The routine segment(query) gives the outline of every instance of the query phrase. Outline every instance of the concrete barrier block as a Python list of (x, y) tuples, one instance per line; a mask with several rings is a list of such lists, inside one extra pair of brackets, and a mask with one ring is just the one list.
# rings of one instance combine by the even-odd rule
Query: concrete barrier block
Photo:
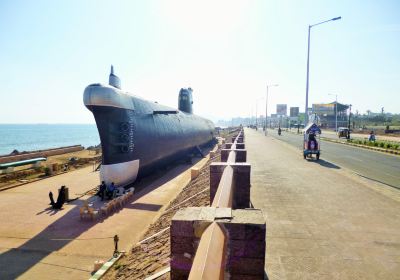
[(193, 180), (198, 177), (200, 173), (200, 169), (198, 168), (191, 168), (191, 180)]
[[(264, 271), (265, 262), (263, 259), (259, 258), (241, 258), (233, 257), (231, 258), (230, 258), (227, 265), (230, 273), (232, 275), (238, 275), (236, 274), (245, 275), (251, 275), (256, 276), (263, 277), (265, 272)], [(258, 279), (262, 279), (264, 278), (260, 278)]]
[(221, 149), (221, 162), (227, 162), (228, 156), (229, 158), (229, 154), (231, 151), (231, 149)]
[(171, 279), (187, 279), (188, 275), (189, 275), (193, 260), (201, 235), (204, 230), (213, 220), (215, 208), (207, 207), (190, 207), (188, 208), (180, 209), (174, 216), (171, 221), (170, 236), (171, 264), (170, 262), (171, 270)]
[(236, 162), (246, 162), (247, 160), (247, 151), (244, 149), (240, 149), (238, 148), (235, 150), (236, 154)]
[[(225, 269), (226, 275), (230, 275), (231, 279), (260, 279), (264, 275), (266, 239), (266, 225), (264, 216), (261, 210), (257, 209), (240, 209), (228, 211), (230, 209), (221, 209), (210, 207), (192, 207), (179, 210), (172, 219), (171, 230), (171, 279), (186, 279), (188, 278), (200, 237), (195, 236), (196, 228), (200, 225), (208, 225), (213, 222), (217, 222), (225, 232), (226, 240), (226, 262)], [(186, 228), (188, 224), (193, 226), (192, 230), (184, 230), (188, 233), (192, 233), (194, 235), (182, 238), (181, 235), (173, 236), (179, 233), (179, 229)], [(220, 214), (226, 212), (231, 214)]]
[(210, 205), (211, 205), (217, 191), (220, 181), (222, 174), (224, 170), (228, 164), (224, 162), (215, 162), (210, 164)]
[(210, 163), (210, 203), (211, 205), (214, 198), (218, 188), (223, 172), (228, 165), (232, 166), (234, 171), (233, 176), (233, 208), (236, 209), (246, 208), (250, 207), (250, 189), (251, 185), (250, 183), (251, 165), (248, 163), (239, 163), (229, 164), (225, 162), (220, 162), (216, 163)]
[(241, 149), (235, 148), (237, 149), (222, 149), (221, 152), (221, 162), (227, 162), (229, 156), (229, 152), (234, 151), (236, 155), (236, 162), (246, 162), (247, 160), (247, 152), (245, 149)]
[(250, 208), (250, 197), (251, 185), (250, 181), (251, 177), (251, 164), (247, 163), (236, 163), (232, 165), (234, 171), (233, 178), (234, 187), (233, 202), (233, 208), (237, 209)]
[(224, 148), (225, 149), (231, 149), (231, 148), (233, 144), (234, 143), (225, 143)]
[(236, 146), (237, 149), (245, 149), (245, 144), (243, 143), (237, 143)]

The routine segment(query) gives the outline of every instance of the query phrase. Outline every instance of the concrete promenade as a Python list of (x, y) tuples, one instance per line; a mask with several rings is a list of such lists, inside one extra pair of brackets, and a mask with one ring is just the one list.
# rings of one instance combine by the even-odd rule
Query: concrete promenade
[(320, 162), (304, 160), (300, 151), (296, 148), (288, 144), (250, 129), (245, 129), (246, 147), (248, 151), (248, 161), (252, 164), (251, 184), (252, 182), (251, 198), (255, 207), (263, 210), (267, 220), (266, 272), (270, 280), (279, 279), (399, 279), (400, 271), (400, 191), (356, 176), (349, 170), (324, 160), (323, 153)]
[[(53, 211), (49, 206), (48, 192), (52, 190), (56, 198), (57, 188), (64, 184), (68, 187), (72, 198), (93, 188), (99, 184), (99, 172), (92, 172), (92, 166), (8, 190), (0, 192), (0, 279), (88, 279), (93, 268), (94, 261), (99, 259), (108, 260), (114, 251), (113, 235), (118, 234), (120, 239), (119, 250), (129, 250), (132, 245), (139, 241), (144, 232), (170, 202), (190, 180), (190, 164), (176, 166), (161, 176), (144, 180), (138, 184), (146, 186), (142, 190), (134, 194), (133, 198), (123, 209), (97, 221), (80, 220), (79, 209), (87, 195), (66, 205), (61, 211)], [(196, 159), (196, 166), (202, 166), (208, 158)]]

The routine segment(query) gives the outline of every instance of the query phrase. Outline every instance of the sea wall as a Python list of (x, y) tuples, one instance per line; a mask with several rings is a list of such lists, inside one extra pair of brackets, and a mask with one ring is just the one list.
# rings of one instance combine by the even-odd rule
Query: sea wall
[(27, 153), (15, 155), (8, 155), (0, 156), (0, 164), (5, 163), (13, 162), (17, 161), (30, 159), (40, 157), (46, 157), (63, 154), (73, 152), (80, 151), (84, 149), (84, 147), (80, 145), (76, 145), (72, 146), (69, 146), (57, 148), (42, 150), (29, 152)]

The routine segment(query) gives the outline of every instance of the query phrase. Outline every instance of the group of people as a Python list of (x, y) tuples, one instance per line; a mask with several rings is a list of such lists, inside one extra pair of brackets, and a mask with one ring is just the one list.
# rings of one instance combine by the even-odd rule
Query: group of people
[(61, 209), (66, 200), (66, 188), (65, 186), (61, 186), (57, 199), (57, 200), (55, 203), (54, 200), (53, 194), (51, 191), (49, 192), (50, 204), (51, 205), (53, 209)]
[(100, 196), (101, 200), (103, 201), (106, 196), (107, 199), (111, 199), (116, 196), (115, 195), (117, 191), (117, 187), (115, 186), (114, 182), (107, 186), (103, 180), (96, 195)]

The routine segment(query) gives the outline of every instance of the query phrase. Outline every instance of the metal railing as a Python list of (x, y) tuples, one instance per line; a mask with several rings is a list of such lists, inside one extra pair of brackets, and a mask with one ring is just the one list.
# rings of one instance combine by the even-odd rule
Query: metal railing
[[(189, 277), (190, 280), (205, 279), (224, 279), (224, 273), (226, 249), (226, 236), (223, 229), (216, 222), (212, 222), (206, 229), (201, 236), (197, 251), (195, 255)], [(228, 164), (237, 162), (235, 149), (239, 138), (243, 136), (243, 131), (241, 130), (234, 140), (227, 161), (228, 165), (224, 170), (220, 180), (216, 194), (210, 207), (223, 208), (232, 208), (233, 194), (233, 167)]]

